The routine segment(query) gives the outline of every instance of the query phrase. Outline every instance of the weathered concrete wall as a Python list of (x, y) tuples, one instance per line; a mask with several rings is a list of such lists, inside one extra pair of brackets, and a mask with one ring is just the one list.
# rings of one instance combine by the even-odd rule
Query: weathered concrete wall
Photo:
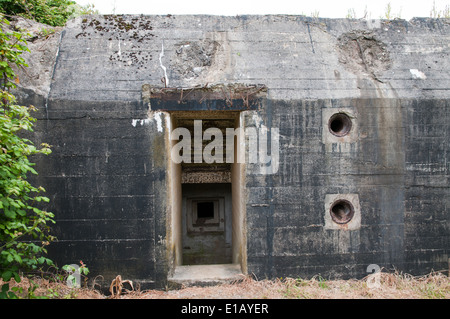
[[(56, 214), (55, 232), (60, 241), (51, 245), (49, 252), (60, 264), (77, 263), (81, 258), (95, 274), (103, 275), (106, 281), (120, 273), (123, 278), (145, 281), (161, 287), (172, 267), (172, 238), (178, 238), (166, 224), (166, 215), (170, 210), (168, 166), (168, 113), (155, 110), (142, 99), (142, 85), (189, 88), (226, 83), (261, 84), (267, 86), (267, 98), (258, 110), (242, 113), (245, 127), (262, 125), (280, 129), (280, 164), (277, 174), (263, 175), (257, 165), (246, 164), (243, 200), (246, 212), (246, 270), (259, 278), (279, 276), (312, 276), (363, 277), (369, 264), (418, 274), (447, 268), (449, 240), (449, 87), (450, 24), (448, 20), (425, 19), (382, 21), (314, 19), (296, 16), (90, 16), (73, 20), (62, 30), (48, 96), (34, 96), (24, 82), (23, 101), (32, 101), (41, 108), (36, 139), (53, 145), (53, 155), (38, 161), (39, 180), (52, 200), (50, 209)], [(342, 194), (358, 201), (360, 222), (350, 229), (326, 227), (327, 197)], [(351, 114), (353, 125), (350, 137), (338, 139), (331, 135), (326, 124), (336, 110)]]

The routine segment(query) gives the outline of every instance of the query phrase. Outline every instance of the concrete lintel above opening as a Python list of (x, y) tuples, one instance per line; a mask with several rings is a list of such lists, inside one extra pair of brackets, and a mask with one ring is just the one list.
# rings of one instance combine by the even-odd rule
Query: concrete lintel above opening
[(194, 111), (217, 110), (226, 111), (249, 110), (256, 110), (260, 108), (264, 99), (267, 97), (267, 87), (264, 85), (250, 85), (234, 83), (232, 84), (220, 84), (207, 86), (198, 86), (191, 88), (167, 88), (155, 87), (145, 84), (142, 87), (142, 98), (144, 103), (148, 103), (152, 110), (173, 111)]

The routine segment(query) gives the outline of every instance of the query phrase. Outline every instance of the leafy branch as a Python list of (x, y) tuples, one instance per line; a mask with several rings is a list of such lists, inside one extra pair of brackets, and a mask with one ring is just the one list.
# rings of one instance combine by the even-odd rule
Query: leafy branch
[(41, 154), (46, 155), (51, 153), (49, 144), (42, 144), (39, 149), (28, 139), (24, 138), (22, 132), (26, 131), (33, 132), (33, 125), (36, 119), (30, 115), (37, 108), (17, 105), (15, 96), (9, 91), (16, 87), (17, 80), (13, 67), (22, 67), (27, 66), (21, 54), (28, 50), (24, 34), (13, 31), (8, 31), (8, 21), (0, 16), (0, 78), (1, 82), (0, 97), (0, 275), (4, 282), (0, 291), (0, 298), (13, 298), (17, 297), (14, 291), (9, 289), (9, 281), (13, 279), (18, 283), (20, 280), (19, 271), (33, 270), (54, 263), (43, 255), (47, 253), (46, 246), (56, 238), (49, 234), (49, 223), (54, 223), (53, 214), (41, 208), (42, 204), (49, 202), (49, 198), (41, 195), (46, 190), (42, 187), (33, 186), (27, 179), (30, 174), (38, 174), (29, 159), (30, 156)]

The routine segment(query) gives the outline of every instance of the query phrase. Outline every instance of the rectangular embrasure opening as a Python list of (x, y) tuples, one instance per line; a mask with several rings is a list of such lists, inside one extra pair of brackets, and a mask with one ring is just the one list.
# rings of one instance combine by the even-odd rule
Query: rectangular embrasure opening
[(198, 202), (196, 207), (197, 213), (197, 220), (200, 225), (204, 223), (209, 220), (214, 219), (215, 215), (215, 208), (214, 201), (207, 201), (203, 202)]

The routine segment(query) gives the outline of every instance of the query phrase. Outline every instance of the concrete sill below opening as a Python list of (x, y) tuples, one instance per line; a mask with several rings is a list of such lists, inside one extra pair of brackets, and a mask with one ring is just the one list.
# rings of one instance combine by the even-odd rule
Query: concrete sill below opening
[(208, 286), (239, 281), (244, 279), (244, 275), (239, 264), (212, 264), (208, 265), (192, 265), (176, 266), (173, 276), (168, 278), (169, 283), (185, 286)]

